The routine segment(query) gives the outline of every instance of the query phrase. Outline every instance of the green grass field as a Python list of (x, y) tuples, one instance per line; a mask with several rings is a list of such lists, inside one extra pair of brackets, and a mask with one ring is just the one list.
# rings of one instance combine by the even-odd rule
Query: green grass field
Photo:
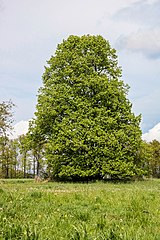
[(35, 183), (30, 180), (0, 180), (0, 240), (6, 239), (7, 240), (11, 239), (34, 240), (39, 239), (44, 240), (51, 239), (60, 240), (58, 239), (91, 240), (116, 240), (120, 239), (125, 240), (160, 240), (160, 180), (155, 180), (127, 183), (104, 183), (100, 182), (87, 184), (67, 183)]

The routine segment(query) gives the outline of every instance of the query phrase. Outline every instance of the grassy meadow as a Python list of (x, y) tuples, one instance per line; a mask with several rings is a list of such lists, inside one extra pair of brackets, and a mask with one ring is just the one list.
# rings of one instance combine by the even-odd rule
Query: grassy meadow
[(36, 183), (31, 180), (0, 180), (0, 240), (18, 239), (27, 240), (34, 240), (38, 239), (43, 240), (51, 239), (56, 240), (62, 239), (86, 240), (151, 240), (160, 240), (160, 180), (150, 180), (128, 183), (107, 183), (99, 182), (86, 184), (70, 183), (44, 183), (46, 182)]

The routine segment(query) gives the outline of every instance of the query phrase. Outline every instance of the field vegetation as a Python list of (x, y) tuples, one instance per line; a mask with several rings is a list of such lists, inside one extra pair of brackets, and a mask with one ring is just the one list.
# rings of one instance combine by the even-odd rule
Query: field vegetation
[(32, 180), (12, 180), (0, 180), (0, 181), (0, 239), (13, 239), (34, 240), (38, 239), (43, 240), (55, 239), (56, 240), (60, 239), (103, 240), (117, 239), (128, 240), (160, 240), (160, 180), (149, 180), (137, 182), (121, 183), (105, 182), (83, 183), (61, 183), (47, 182), (36, 183)]

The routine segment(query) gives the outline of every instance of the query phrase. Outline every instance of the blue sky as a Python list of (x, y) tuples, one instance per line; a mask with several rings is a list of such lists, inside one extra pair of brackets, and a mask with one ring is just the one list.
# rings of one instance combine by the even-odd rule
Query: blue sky
[(14, 110), (14, 115), (15, 123), (24, 120), (31, 119), (34, 115), (37, 92), (42, 83), (41, 77), (44, 71), (44, 66), (46, 62), (55, 51), (58, 43), (60, 43), (70, 35), (99, 34), (108, 40), (112, 47), (116, 48), (120, 66), (122, 66), (123, 74), (123, 80), (130, 85), (129, 98), (133, 105), (133, 110), (136, 115), (142, 113), (142, 119), (141, 127), (144, 133), (148, 131), (160, 122), (160, 106), (159, 102), (160, 96), (160, 20), (159, 16), (160, 10), (160, 0), (142, 0), (138, 1), (132, 0), (59, 0), (0, 0), (0, 86), (1, 92), (0, 97), (0, 101), (5, 101), (11, 99), (17, 106)]

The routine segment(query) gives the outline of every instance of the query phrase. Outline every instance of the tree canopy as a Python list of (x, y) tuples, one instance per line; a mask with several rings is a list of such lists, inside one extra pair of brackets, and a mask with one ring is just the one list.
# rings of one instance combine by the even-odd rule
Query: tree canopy
[(132, 105), (127, 97), (129, 86), (125, 85), (121, 77), (122, 72), (119, 66), (115, 49), (111, 48), (110, 43), (101, 36), (95, 36), (86, 35), (82, 36), (71, 36), (58, 45), (55, 54), (50, 59), (43, 75), (43, 86), (39, 89), (37, 108), (30, 132), (32, 138), (45, 144), (45, 156), (52, 173), (52, 176), (56, 179), (76, 180), (83, 179), (101, 179), (108, 175), (113, 178), (125, 178), (143, 174), (143, 160), (140, 154), (141, 138), (141, 131), (139, 126), (141, 118), (140, 116), (135, 116), (132, 110)]
[(6, 135), (7, 131), (11, 129), (12, 128), (11, 125), (13, 121), (12, 116), (13, 116), (12, 113), (12, 109), (14, 105), (12, 102), (13, 101), (4, 102), (4, 101), (0, 103), (0, 137), (1, 137), (5, 135)]

